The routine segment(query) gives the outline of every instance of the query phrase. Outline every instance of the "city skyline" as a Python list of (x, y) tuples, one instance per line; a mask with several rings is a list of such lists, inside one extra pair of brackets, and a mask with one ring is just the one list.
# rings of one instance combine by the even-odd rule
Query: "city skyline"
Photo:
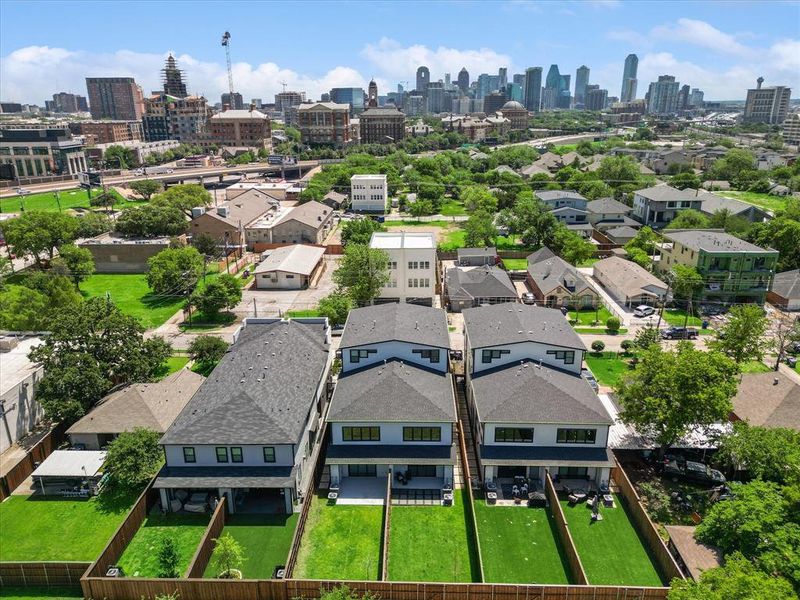
[[(616, 96), (621, 84), (625, 57), (632, 52), (639, 56), (638, 97), (642, 98), (649, 84), (664, 74), (705, 91), (707, 100), (742, 100), (758, 76), (764, 76), (767, 85), (784, 85), (800, 90), (800, 37), (797, 25), (800, 9), (796, 3), (759, 3), (759, 11), (748, 10), (739, 3), (648, 3), (649, 10), (634, 2), (570, 2), (562, 3), (512, 2), (498, 5), (496, 24), (487, 27), (474, 2), (458, 4), (465, 26), (457, 31), (434, 31), (440, 12), (454, 9), (451, 3), (425, 3), (424, 19), (408, 32), (401, 15), (409, 16), (408, 4), (386, 3), (352, 12), (346, 4), (305, 3), (304, 21), (289, 20), (298, 5), (227, 2), (224, 17), (217, 15), (222, 5), (207, 5), (202, 12), (183, 11), (183, 5), (165, 5), (155, 14), (129, 11), (134, 4), (117, 2), (97, 14), (86, 2), (38, 3), (39, 7), (53, 6), (54, 10), (37, 12), (36, 27), (26, 25), (30, 4), (6, 0), (0, 4), (0, 99), (39, 104), (59, 91), (86, 94), (85, 77), (134, 77), (146, 95), (160, 87), (161, 70), (168, 53), (173, 53), (185, 75), (189, 93), (201, 93), (214, 103), (227, 88), (224, 54), (219, 42), (223, 29), (230, 29), (235, 88), (248, 100), (253, 97), (270, 98), (287, 82), (287, 89), (306, 92), (311, 99), (335, 87), (364, 87), (374, 78), (383, 94), (400, 84), (413, 89), (417, 67), (429, 67), (431, 81), (443, 80), (448, 72), (454, 81), (463, 66), (474, 81), (482, 73), (497, 74), (500, 67), (507, 67), (509, 79), (527, 68), (558, 64), (561, 73), (572, 75), (581, 64), (591, 68), (590, 82)], [(263, 47), (263, 33), (241, 8), (266, 7), (265, 14), (279, 22), (297, 23), (304, 33), (298, 46), (297, 28), (271, 28), (268, 48)], [(353, 30), (365, 33), (332, 43), (328, 35), (314, 35), (333, 18), (334, 8), (347, 15)], [(89, 36), (76, 36), (74, 31), (101, 22), (104, 26)], [(126, 36), (132, 13), (140, 23), (135, 36)], [(536, 36), (518, 25), (521, 17), (535, 24)], [(569, 45), (563, 39), (568, 30), (581, 44)], [(621, 23), (639, 23), (635, 30)], [(579, 34), (590, 29), (595, 35)]]

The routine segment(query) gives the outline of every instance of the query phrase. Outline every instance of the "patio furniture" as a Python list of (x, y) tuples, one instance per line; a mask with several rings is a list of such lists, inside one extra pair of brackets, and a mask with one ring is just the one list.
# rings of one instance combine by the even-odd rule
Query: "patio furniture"
[(192, 494), (184, 505), (183, 510), (194, 513), (205, 513), (208, 507), (208, 500), (209, 498), (207, 493), (197, 492)]
[(328, 495), (327, 496), (329, 503), (330, 504), (334, 504), (337, 502), (339, 493), (337, 492), (339, 491), (329, 491)]
[(612, 495), (608, 494), (604, 494), (602, 497), (603, 503), (604, 506), (613, 508), (614, 506), (614, 499)]
[(453, 496), (452, 492), (448, 493), (443, 494), (443, 499), (442, 501), (444, 506), (452, 506), (453, 504)]
[(177, 499), (174, 499), (170, 501), (170, 503), (169, 508), (171, 512), (175, 512), (180, 511), (183, 505), (182, 505), (181, 501)]
[(486, 493), (486, 498), (487, 504), (492, 505), (496, 504), (497, 500), (497, 493), (493, 491), (491, 491)]
[(182, 502), (182, 503), (186, 501), (189, 496), (188, 492), (185, 490), (177, 490), (174, 494), (176, 498)]
[(547, 506), (547, 499), (545, 495), (540, 492), (532, 492), (528, 494), (528, 507), (536, 507), (543, 508)]
[(485, 484), (485, 489), (489, 492), (496, 492), (497, 490), (497, 486), (496, 482), (492, 481), (487, 481)]

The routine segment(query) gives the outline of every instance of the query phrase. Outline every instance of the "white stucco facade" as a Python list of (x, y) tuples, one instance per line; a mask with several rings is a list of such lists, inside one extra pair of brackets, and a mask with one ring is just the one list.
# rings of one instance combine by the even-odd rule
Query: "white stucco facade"
[(389, 281), (379, 294), (379, 299), (432, 305), (436, 291), (437, 273), (436, 243), (433, 233), (415, 232), (377, 232), (372, 235), (370, 247), (384, 250), (389, 255)]

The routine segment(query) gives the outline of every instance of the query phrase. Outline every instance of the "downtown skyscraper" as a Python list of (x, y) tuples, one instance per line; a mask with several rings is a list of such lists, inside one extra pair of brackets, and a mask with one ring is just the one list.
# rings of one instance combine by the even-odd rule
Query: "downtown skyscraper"
[(586, 86), (588, 85), (590, 70), (587, 66), (583, 65), (577, 69), (576, 74), (575, 86), (574, 103), (576, 108), (583, 108), (585, 104), (585, 100)]
[(627, 56), (625, 61), (620, 98), (620, 102), (630, 102), (636, 99), (637, 85), (638, 59), (637, 55), (632, 53)]
[(525, 70), (524, 91), (524, 105), (527, 110), (535, 112), (539, 112), (541, 108), (542, 74), (543, 70), (542, 67), (530, 67)]

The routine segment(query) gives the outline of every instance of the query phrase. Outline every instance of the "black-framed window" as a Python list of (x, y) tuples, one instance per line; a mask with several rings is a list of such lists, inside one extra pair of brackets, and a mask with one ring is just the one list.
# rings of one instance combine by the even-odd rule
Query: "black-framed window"
[(419, 354), (421, 359), (428, 359), (432, 363), (439, 363), (440, 359), (440, 349), (414, 349), (411, 353)]
[(482, 363), (491, 363), (494, 359), (499, 359), (506, 354), (510, 354), (510, 350), (490, 349), (483, 349), (482, 352)]
[(228, 451), (227, 447), (216, 447), (215, 452), (216, 450), (216, 458), (218, 463), (226, 463), (229, 461), (228, 456)]
[(571, 350), (548, 350), (546, 353), (553, 356), (557, 360), (563, 361), (565, 365), (566, 364), (574, 364), (575, 356), (575, 352)]
[(195, 463), (196, 459), (195, 448), (193, 447), (183, 447), (183, 452), (184, 462), (189, 463)]
[(377, 473), (376, 469), (376, 465), (368, 465), (350, 464), (348, 470), (349, 476), (354, 477), (375, 477)]
[(596, 440), (596, 429), (565, 429), (559, 428), (557, 431), (557, 443), (591, 444), (594, 444)]
[(230, 447), (230, 457), (232, 463), (243, 463), (243, 453), (241, 447)]
[(362, 359), (368, 359), (370, 354), (378, 353), (376, 349), (350, 349), (350, 363), (358, 363)]
[(380, 441), (380, 427), (352, 427), (346, 426), (342, 428), (342, 435), (343, 441)]
[(588, 467), (576, 467), (558, 467), (558, 474), (560, 478), (584, 478), (588, 476)]
[(534, 429), (532, 428), (495, 427), (495, 442), (502, 443), (533, 443)]
[(441, 427), (403, 427), (403, 441), (407, 442), (410, 441), (437, 442), (441, 442)]
[(275, 448), (271, 446), (263, 447), (263, 454), (264, 462), (268, 463), (272, 463), (276, 462)]
[(407, 473), (413, 477), (436, 477), (436, 465), (408, 465)]

